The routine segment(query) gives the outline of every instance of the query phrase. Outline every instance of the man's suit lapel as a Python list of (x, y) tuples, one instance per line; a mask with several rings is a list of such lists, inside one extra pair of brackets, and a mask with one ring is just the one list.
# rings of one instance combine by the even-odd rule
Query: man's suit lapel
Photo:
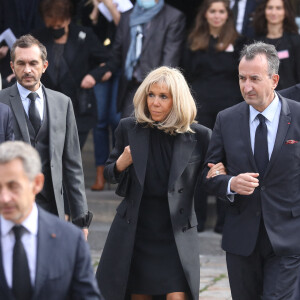
[(139, 124), (133, 127), (135, 128), (130, 129), (128, 133), (128, 135), (129, 143), (133, 161), (133, 165), (138, 179), (142, 187), (144, 183), (147, 164), (147, 161), (149, 149), (149, 139), (150, 129), (148, 128), (142, 128), (143, 125)]
[[(11, 108), (15, 116), (17, 124), (18, 124), (20, 131), (22, 140), (25, 142), (30, 144), (30, 138), (27, 126), (24, 109), (21, 98), (20, 97), (18, 89), (16, 83), (15, 85), (11, 87), (10, 100), (9, 98), (10, 102)], [(20, 139), (17, 136), (16, 139)]]
[(49, 275), (49, 267), (52, 261), (51, 257), (53, 253), (55, 253), (54, 249), (57, 247), (56, 236), (57, 232), (53, 227), (53, 223), (49, 222), (47, 217), (42, 209), (38, 209), (39, 216), (38, 219), (38, 227), (37, 250), (36, 273), (34, 292), (33, 299), (37, 299), (40, 291), (43, 286)]
[(274, 164), (279, 155), (281, 148), (283, 144), (289, 128), (290, 127), (291, 119), (290, 110), (287, 102), (284, 98), (279, 96), (282, 101), (281, 113), (280, 115), (277, 133), (274, 145), (273, 151), (271, 156), (270, 161), (266, 170), (265, 175), (266, 176)]
[(249, 161), (252, 170), (257, 170), (257, 168), (252, 150), (251, 143), (250, 135), (249, 118), (249, 105), (245, 103), (244, 103), (243, 107), (238, 119), (237, 126), (238, 127), (240, 132), (239, 139), (240, 139), (244, 142), (245, 148), (248, 153)]
[(175, 138), (173, 148), (173, 152), (171, 165), (168, 186), (169, 190), (172, 189), (175, 182), (178, 178), (183, 172), (186, 167), (195, 147), (196, 143), (196, 141), (194, 137), (194, 134), (185, 133), (183, 134), (178, 134)]
[(47, 89), (43, 86), (43, 91), (46, 98), (45, 104), (47, 105), (48, 111), (48, 119), (49, 125), (48, 123), (49, 133), (49, 156), (51, 160), (52, 156), (52, 155), (55, 148), (55, 144), (56, 138), (55, 140), (56, 128), (56, 122), (53, 120), (57, 120), (59, 119), (58, 112), (57, 108), (55, 106), (56, 100), (51, 91)]

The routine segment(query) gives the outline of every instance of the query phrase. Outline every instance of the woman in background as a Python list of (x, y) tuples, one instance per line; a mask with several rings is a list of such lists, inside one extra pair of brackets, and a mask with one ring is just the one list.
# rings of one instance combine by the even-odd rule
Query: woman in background
[(108, 51), (101, 44), (90, 28), (77, 25), (71, 21), (73, 8), (72, 4), (70, 0), (43, 0), (40, 7), (40, 11), (46, 27), (32, 33), (38, 40), (45, 45), (48, 55), (49, 66), (43, 76), (43, 82), (47, 87), (63, 93), (71, 98), (74, 108), (78, 131), (81, 150), (85, 142), (90, 129), (96, 124), (97, 116), (95, 97), (93, 88), (97, 82), (101, 81), (102, 75), (101, 70), (99, 65), (106, 60), (108, 56)]
[[(201, 6), (196, 18), (194, 26), (189, 34), (182, 60), (182, 66), (186, 75), (187, 80), (190, 84), (196, 100), (198, 111), (196, 120), (201, 124), (212, 129), (214, 125), (218, 112), (242, 101), (238, 80), (238, 73), (239, 53), (246, 41), (243, 37), (239, 36), (235, 28), (233, 17), (229, 7), (229, 0), (205, 0)], [(198, 191), (202, 200), (200, 207), (196, 207), (198, 222), (198, 230), (203, 231), (205, 222), (207, 202), (206, 197), (203, 191)], [(218, 217), (215, 229), (216, 232), (221, 233), (223, 226), (225, 215), (225, 205), (221, 200), (217, 200), (217, 211)]]
[(300, 82), (300, 38), (297, 25), (295, 21), (295, 15), (291, 4), (289, 0), (264, 0), (257, 8), (254, 16), (253, 23), (256, 35), (256, 39), (271, 44), (275, 46), (280, 60), (279, 74), (280, 80), (276, 89), (279, 90), (287, 88)]
[[(106, 164), (104, 175), (109, 182), (114, 183), (118, 182), (122, 189), (124, 198), (118, 208), (103, 251), (96, 275), (101, 291), (106, 300), (121, 300), (125, 299), (138, 300), (164, 299), (171, 300), (199, 300), (199, 256), (196, 226), (197, 222), (194, 210), (194, 187), (200, 174), (210, 137), (210, 130), (203, 126), (195, 123), (196, 107), (185, 79), (178, 70), (167, 67), (161, 67), (149, 73), (137, 90), (133, 100), (135, 117), (121, 119), (115, 133), (116, 144)], [(216, 165), (214, 171), (219, 170)]]

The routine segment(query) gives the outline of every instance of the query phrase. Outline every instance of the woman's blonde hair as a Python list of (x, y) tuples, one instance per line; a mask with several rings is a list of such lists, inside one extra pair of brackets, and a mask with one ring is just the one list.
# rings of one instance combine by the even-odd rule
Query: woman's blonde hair
[[(195, 102), (185, 79), (181, 72), (177, 69), (164, 66), (151, 71), (140, 85), (136, 92), (133, 100), (135, 117), (138, 123), (145, 123), (153, 128), (155, 126), (167, 133), (172, 134), (189, 132), (193, 132), (190, 126), (195, 120), (196, 114), (197, 112)], [(164, 121), (158, 123), (151, 119), (151, 117), (147, 103), (147, 97), (151, 86), (156, 83), (161, 84), (166, 84), (168, 89), (172, 96), (173, 100), (173, 105), (171, 111), (168, 116)]]

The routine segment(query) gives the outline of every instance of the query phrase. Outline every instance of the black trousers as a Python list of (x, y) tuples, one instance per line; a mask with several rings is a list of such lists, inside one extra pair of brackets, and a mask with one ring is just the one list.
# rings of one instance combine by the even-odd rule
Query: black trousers
[(299, 300), (296, 294), (296, 291), (298, 283), (298, 277), (300, 273), (300, 255), (288, 256), (277, 256), (274, 252), (266, 231), (263, 221), (261, 221), (260, 230), (256, 246), (252, 254), (248, 257), (232, 254), (227, 252), (226, 255), (230, 286), (233, 300)]

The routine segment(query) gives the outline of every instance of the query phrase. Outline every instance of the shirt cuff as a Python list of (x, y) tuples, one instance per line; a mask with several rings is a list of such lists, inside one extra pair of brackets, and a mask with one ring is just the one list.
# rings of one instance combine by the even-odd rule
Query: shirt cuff
[(232, 176), (228, 182), (227, 191), (227, 197), (230, 202), (234, 202), (234, 196), (236, 193), (231, 191), (230, 186), (231, 186), (231, 182), (233, 178)]

